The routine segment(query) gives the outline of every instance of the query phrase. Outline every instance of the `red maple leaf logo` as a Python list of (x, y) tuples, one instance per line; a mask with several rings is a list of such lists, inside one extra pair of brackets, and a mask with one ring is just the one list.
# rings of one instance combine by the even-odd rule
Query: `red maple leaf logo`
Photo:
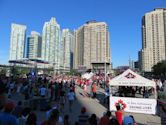
[(134, 79), (136, 76), (129, 72), (125, 77), (129, 79)]
[(119, 105), (122, 111), (123, 110), (128, 106), (124, 103), (121, 99), (119, 100), (117, 100), (119, 101), (115, 103), (115, 107)]

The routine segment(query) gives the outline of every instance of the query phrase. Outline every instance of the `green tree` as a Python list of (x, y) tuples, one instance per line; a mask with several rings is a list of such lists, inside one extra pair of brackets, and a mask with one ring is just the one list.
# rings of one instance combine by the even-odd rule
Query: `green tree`
[(23, 69), (20, 69), (19, 74), (25, 74), (29, 73), (29, 69), (25, 68), (21, 68)]
[(6, 74), (6, 72), (7, 72), (5, 68), (1, 68), (3, 69), (0, 69), (0, 74)]
[(153, 66), (152, 70), (153, 68), (153, 72), (154, 76), (161, 77), (166, 76), (166, 60), (165, 60), (163, 61), (162, 61)]
[(71, 69), (70, 72), (67, 72), (66, 75), (76, 75), (77, 73), (78, 72), (74, 69)]
[(29, 73), (29, 69), (27, 68), (20, 67), (16, 66), (13, 66), (11, 69), (11, 73), (14, 77), (16, 75), (21, 75)]

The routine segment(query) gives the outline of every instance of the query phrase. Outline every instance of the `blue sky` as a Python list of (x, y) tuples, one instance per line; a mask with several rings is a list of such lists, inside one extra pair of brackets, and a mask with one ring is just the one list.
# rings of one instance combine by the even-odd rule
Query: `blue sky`
[(32, 30), (36, 31), (41, 33), (43, 26), (44, 22), (49, 21), (51, 17), (55, 17), (60, 25), (61, 29), (64, 28), (69, 28), (72, 30), (76, 29), (87, 21), (90, 20), (104, 21), (108, 24), (110, 33), (110, 39), (112, 55), (112, 61), (114, 67), (122, 65), (128, 65), (129, 55), (132, 60), (137, 60), (138, 56), (138, 52), (141, 48), (141, 20), (143, 15), (147, 12), (151, 11), (155, 8), (160, 8), (158, 7), (166, 8), (166, 0), (0, 0), (0, 64), (7, 64), (9, 56), (10, 32), (11, 23), (23, 24), (27, 26), (27, 37)]

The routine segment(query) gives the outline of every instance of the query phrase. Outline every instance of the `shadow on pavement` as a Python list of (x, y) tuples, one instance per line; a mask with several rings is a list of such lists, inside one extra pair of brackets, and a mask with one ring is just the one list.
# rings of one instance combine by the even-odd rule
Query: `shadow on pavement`
[(96, 98), (102, 106), (103, 106), (107, 109), (109, 110), (109, 104), (108, 104), (106, 99), (104, 93), (100, 92), (97, 92), (97, 94)]

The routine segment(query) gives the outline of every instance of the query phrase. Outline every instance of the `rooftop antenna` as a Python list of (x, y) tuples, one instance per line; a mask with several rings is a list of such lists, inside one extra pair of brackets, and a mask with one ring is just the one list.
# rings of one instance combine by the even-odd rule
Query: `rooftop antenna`
[(129, 54), (129, 68), (131, 69), (132, 68), (131, 65), (131, 59)]

